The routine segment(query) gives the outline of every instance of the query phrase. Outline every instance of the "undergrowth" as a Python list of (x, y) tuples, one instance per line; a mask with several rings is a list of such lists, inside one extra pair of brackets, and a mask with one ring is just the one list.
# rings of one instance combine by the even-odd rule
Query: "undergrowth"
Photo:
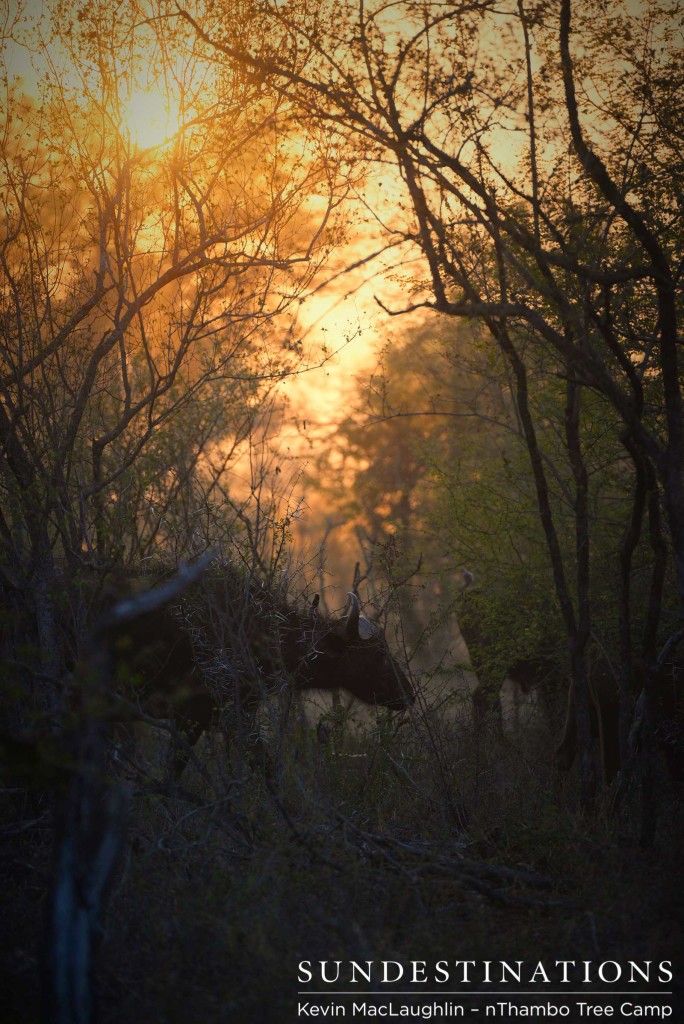
[[(590, 818), (578, 812), (574, 779), (555, 780), (541, 748), (536, 752), (493, 737), (475, 741), (469, 728), (416, 716), (408, 726), (381, 715), (365, 735), (337, 729), (323, 746), (304, 721), (290, 729), (268, 771), (232, 762), (222, 744), (205, 739), (198, 755), (214, 770), (215, 790), (190, 766), (177, 790), (161, 785), (155, 766), (165, 760), (151, 730), (138, 756), (151, 773), (130, 775), (131, 803), (125, 846), (108, 899), (98, 959), (97, 984), (100, 1019), (107, 1024), (180, 1024), (296, 1020), (299, 961), (436, 960), (582, 960), (671, 959), (681, 951), (683, 907), (680, 849), (683, 822), (675, 793), (665, 785), (657, 842), (650, 850), (637, 850), (628, 806), (619, 818), (611, 814), (608, 798)], [(2, 1021), (17, 1024), (39, 1020), (42, 926), (50, 885), (52, 839), (45, 800), (4, 792), (4, 919), (2, 960), (6, 983)]]

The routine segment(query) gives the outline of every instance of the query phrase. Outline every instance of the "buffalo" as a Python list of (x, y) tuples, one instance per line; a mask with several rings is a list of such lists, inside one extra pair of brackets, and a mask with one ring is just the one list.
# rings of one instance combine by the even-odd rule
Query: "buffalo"
[(557, 663), (551, 652), (539, 652), (534, 656), (513, 658), (506, 664), (491, 658), (491, 651), (496, 648), (482, 626), (479, 602), (470, 602), (468, 593), (475, 581), (474, 573), (465, 568), (462, 572), (462, 588), (458, 614), (458, 625), (467, 649), (471, 668), (477, 678), (477, 684), (472, 693), (474, 723), (477, 730), (482, 730), (489, 721), (496, 721), (498, 732), (502, 732), (501, 690), (505, 680), (510, 680), (525, 697), (534, 689), (541, 689), (558, 674)]
[(175, 606), (161, 606), (111, 630), (107, 640), (111, 648), (117, 692), (125, 698), (127, 717), (134, 718), (136, 708), (149, 718), (168, 719), (187, 742), (175, 743), (173, 773), (179, 779), (194, 746), (205, 731), (220, 723), (227, 735), (232, 732), (254, 735), (254, 716), (262, 699), (273, 694), (289, 696), (308, 689), (345, 690), (365, 703), (401, 712), (414, 704), (415, 694), (408, 678), (390, 651), (382, 627), (362, 614), (358, 595), (349, 593), (350, 609), (346, 616), (336, 619), (322, 614), (318, 596), (302, 608), (229, 570), (200, 583)]
[[(549, 648), (540, 649), (531, 655), (511, 658), (508, 662), (491, 665), (488, 649), (492, 644), (478, 621), (478, 603), (468, 603), (468, 591), (473, 585), (475, 577), (469, 569), (462, 571), (462, 597), (458, 621), (478, 682), (472, 694), (475, 729), (482, 729), (488, 721), (495, 720), (500, 734), (502, 729), (501, 688), (506, 679), (525, 697), (534, 691), (544, 696), (544, 691), (554, 690), (556, 684), (564, 678), (565, 673), (557, 653)], [(617, 685), (605, 665), (592, 666), (590, 689), (592, 699), (591, 716), (592, 733), (599, 741), (605, 779), (609, 782), (620, 768), (618, 733), (618, 702)], [(569, 686), (562, 736), (554, 752), (554, 764), (563, 772), (569, 771), (575, 759), (577, 750), (573, 685)], [(542, 706), (549, 712), (548, 703), (542, 699)]]
[[(478, 683), (472, 695), (475, 726), (479, 729), (495, 714), (500, 728), (501, 722), (500, 690), (504, 679), (510, 679), (523, 695), (527, 695), (534, 690), (541, 692), (552, 687), (564, 674), (556, 653), (548, 650), (541, 650), (533, 657), (512, 658), (508, 664), (492, 669), (487, 657), (488, 639), (478, 623), (477, 604), (468, 606), (467, 592), (474, 582), (474, 574), (467, 569), (462, 572), (463, 589), (458, 621)], [(680, 782), (684, 776), (684, 732), (681, 694), (684, 677), (684, 664), (675, 657), (671, 657), (655, 672), (652, 684), (652, 716), (656, 724), (655, 735), (673, 781)], [(620, 717), (620, 699), (618, 679), (605, 657), (597, 657), (589, 667), (589, 691), (592, 735), (598, 740), (604, 780), (610, 783), (622, 768), (619, 731)], [(574, 687), (571, 682), (568, 691), (567, 707), (561, 737), (554, 752), (554, 764), (562, 772), (569, 771), (577, 755), (577, 740)], [(644, 694), (640, 686), (630, 702), (639, 705), (638, 693)], [(633, 715), (636, 723), (641, 716), (637, 706)]]

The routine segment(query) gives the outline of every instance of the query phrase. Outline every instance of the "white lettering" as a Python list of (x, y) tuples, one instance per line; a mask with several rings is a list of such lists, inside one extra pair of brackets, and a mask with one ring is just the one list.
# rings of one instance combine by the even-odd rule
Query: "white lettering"
[(426, 970), (426, 961), (413, 961), (412, 964), (413, 967), (411, 979), (412, 983), (424, 983), (427, 981)]
[(556, 961), (554, 966), (562, 966), (563, 970), (563, 974), (561, 979), (561, 983), (569, 983), (568, 970), (568, 966), (576, 966), (576, 961)]
[(629, 1002), (621, 1003), (620, 1011), (624, 1017), (656, 1017), (667, 1018), (671, 1016), (673, 1011), (671, 1005), (640, 1004), (636, 1004)]
[[(615, 983), (621, 978), (622, 970), (620, 964), (615, 961), (608, 961), (598, 964), (598, 973), (600, 980), (606, 983)], [(610, 967), (612, 965), (615, 969), (615, 976), (612, 978), (606, 976), (605, 968)]]
[[(299, 964), (298, 982), (303, 983), (309, 982), (312, 980), (311, 961), (301, 961)], [(309, 976), (307, 977), (302, 977), (303, 973)]]
[(522, 961), (516, 961), (517, 967), (517, 971), (512, 968), (507, 962), (500, 961), (501, 969), (501, 983), (507, 983), (509, 979), (506, 976), (507, 971), (512, 976), (513, 980), (519, 983), (521, 982), (521, 973)]
[(671, 969), (672, 965), (672, 961), (662, 961), (659, 966), (659, 981), (667, 983), (673, 981), (673, 974)]
[[(470, 981), (468, 967), (477, 965), (475, 961), (455, 961), (453, 966), (457, 967), (463, 965), (463, 970), (461, 979), (462, 983), (469, 983)], [(486, 965), (490, 962), (485, 962)]]
[(540, 976), (544, 982), (549, 983), (550, 979), (541, 961), (540, 961), (531, 976), (530, 981), (535, 982), (540, 979), (537, 977)]
[[(393, 961), (384, 961), (384, 969), (383, 982), (391, 984), (398, 982), (403, 977), (404, 971), (403, 967), (399, 962)], [(389, 970), (390, 965), (394, 966), (399, 970), (395, 977), (390, 977)]]
[(637, 973), (643, 981), (648, 982), (650, 978), (650, 966), (652, 962), (649, 960), (644, 962), (646, 970), (644, 970), (636, 963), (632, 961), (629, 961), (630, 973), (630, 982), (634, 983), (635, 979), (635, 973)]
[(354, 961), (350, 961), (351, 971), (350, 983), (354, 984), (358, 983), (357, 972), (360, 976), (370, 984), (371, 980), (373, 961), (366, 961), (367, 967), (367, 971), (363, 969), (359, 963)]
[[(439, 983), (443, 983), (449, 981), (449, 972), (447, 968), (447, 961), (438, 961), (435, 965), (435, 973), (436, 971), (435, 981)], [(438, 972), (443, 977), (437, 977)]]
[(327, 977), (326, 966), (330, 961), (320, 961), (321, 969), (321, 978), (324, 983), (334, 983), (338, 981), (340, 976), (340, 971), (341, 961), (333, 961), (336, 965), (336, 973), (334, 978)]

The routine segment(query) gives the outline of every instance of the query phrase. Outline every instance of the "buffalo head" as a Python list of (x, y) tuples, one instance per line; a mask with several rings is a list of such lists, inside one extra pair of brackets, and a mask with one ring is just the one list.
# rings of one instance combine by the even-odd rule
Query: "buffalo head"
[[(187, 745), (193, 746), (204, 731), (217, 721), (217, 709), (235, 709), (241, 718), (252, 719), (262, 698), (285, 687), (295, 691), (345, 689), (363, 702), (401, 711), (409, 707), (415, 699), (411, 684), (390, 651), (381, 628), (361, 614), (358, 596), (350, 593), (351, 609), (347, 616), (334, 620), (320, 614), (316, 597), (305, 614), (258, 587), (245, 589), (243, 581), (229, 573), (208, 582), (190, 609), (162, 607), (136, 619), (111, 636), (112, 651), (121, 677), (140, 680), (134, 699), (148, 716), (171, 719), (188, 742), (176, 752), (174, 772), (178, 778), (188, 759)], [(244, 735), (254, 732), (251, 724), (237, 726)]]
[[(314, 623), (313, 647), (300, 671), (295, 672), (296, 688), (345, 689), (355, 697), (368, 704), (375, 704), (394, 710), (403, 710), (414, 704), (415, 696), (411, 684), (390, 651), (381, 627), (361, 614), (359, 599), (355, 593), (349, 592), (351, 607), (347, 617), (331, 622)], [(313, 606), (313, 614), (317, 617), (317, 600)]]

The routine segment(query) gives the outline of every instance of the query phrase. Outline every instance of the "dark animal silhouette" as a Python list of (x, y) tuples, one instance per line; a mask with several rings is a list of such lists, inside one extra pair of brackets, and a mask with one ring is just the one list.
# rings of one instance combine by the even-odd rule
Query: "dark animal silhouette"
[[(513, 659), (509, 664), (499, 664), (492, 668), (487, 648), (490, 642), (478, 622), (478, 602), (468, 600), (468, 592), (475, 580), (474, 574), (466, 568), (462, 573), (463, 589), (458, 622), (469, 652), (472, 667), (479, 681), (472, 695), (475, 727), (480, 730), (488, 723), (494, 722), (502, 734), (500, 692), (504, 679), (510, 679), (525, 696), (535, 689), (542, 695), (542, 707), (546, 706), (551, 719), (549, 703), (543, 699), (565, 675), (556, 652), (543, 650), (530, 656)], [(603, 662), (590, 666), (589, 684), (592, 707), (592, 734), (598, 739), (605, 781), (612, 780), (620, 768), (619, 734), (618, 729), (619, 703), (617, 684), (607, 665)], [(566, 772), (570, 770), (577, 754), (577, 741), (573, 689), (570, 685), (561, 737), (554, 752), (554, 763), (559, 770)]]
[[(478, 621), (476, 603), (469, 604), (467, 592), (475, 580), (472, 571), (463, 570), (463, 593), (458, 622), (469, 652), (472, 668), (479, 680), (472, 697), (475, 726), (479, 729), (492, 720), (501, 728), (500, 692), (504, 679), (511, 679), (525, 695), (535, 688), (543, 693), (565, 675), (556, 655), (542, 651), (536, 656), (517, 659), (510, 664), (493, 670), (487, 656), (488, 641)], [(604, 780), (611, 783), (622, 767), (619, 734), (620, 703), (618, 678), (604, 657), (597, 657), (588, 667), (592, 735), (598, 740)], [(684, 774), (684, 715), (682, 711), (682, 682), (684, 678), (684, 666), (675, 659), (670, 659), (664, 666), (655, 682), (654, 693), (657, 738), (673, 781), (681, 781)], [(561, 737), (554, 752), (554, 764), (563, 772), (570, 771), (577, 754), (577, 737), (573, 688), (570, 684)]]
[(525, 696), (533, 689), (542, 687), (558, 674), (557, 664), (551, 656), (543, 653), (534, 656), (517, 658), (506, 664), (492, 658), (492, 652), (495, 648), (482, 625), (478, 600), (470, 600), (468, 592), (473, 585), (475, 577), (471, 571), (466, 569), (462, 573), (463, 586), (458, 611), (458, 626), (467, 647), (471, 667), (477, 678), (477, 684), (472, 693), (474, 725), (479, 731), (487, 724), (494, 724), (498, 732), (502, 733), (501, 704), (501, 688), (505, 680), (510, 679)]
[(254, 716), (261, 700), (272, 693), (290, 694), (307, 689), (346, 690), (361, 701), (395, 710), (405, 710), (416, 700), (412, 686), (389, 649), (381, 627), (361, 614), (359, 598), (350, 592), (351, 609), (346, 617), (335, 619), (320, 614), (318, 596), (303, 612), (255, 584), (247, 585), (231, 572), (197, 588), (197, 595), (186, 599), (176, 608), (163, 607), (140, 617), (110, 635), (118, 691), (125, 696), (130, 718), (135, 717), (131, 696), (142, 712), (154, 718), (169, 719), (188, 743), (176, 745), (173, 772), (179, 778), (189, 758), (189, 751), (204, 732), (222, 720), (225, 731), (252, 734)]

